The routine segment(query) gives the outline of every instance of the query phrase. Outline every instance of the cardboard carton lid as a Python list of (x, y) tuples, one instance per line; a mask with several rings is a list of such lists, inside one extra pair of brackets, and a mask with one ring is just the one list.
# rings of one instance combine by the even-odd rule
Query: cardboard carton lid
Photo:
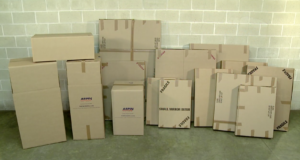
[(79, 37), (86, 36), (92, 36), (92, 33), (65, 33), (63, 34), (36, 34), (31, 38), (43, 38), (58, 37), (74, 37), (81, 36)]
[(27, 58), (23, 58), (15, 59), (11, 59), (9, 64), (9, 68), (17, 67), (21, 67), (33, 65), (37, 66), (38, 65), (44, 65), (56, 63), (57, 62), (51, 62), (35, 63), (33, 62), (33, 58), (31, 57)]
[(144, 82), (142, 81), (116, 81), (115, 80), (114, 85), (144, 85)]

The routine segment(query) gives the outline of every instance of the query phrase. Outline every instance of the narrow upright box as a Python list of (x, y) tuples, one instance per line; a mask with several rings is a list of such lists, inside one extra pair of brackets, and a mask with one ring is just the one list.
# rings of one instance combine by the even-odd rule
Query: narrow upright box
[(114, 85), (111, 92), (112, 99), (113, 119), (113, 131), (114, 135), (144, 135), (144, 81), (115, 81)]
[(268, 63), (260, 62), (253, 62), (237, 61), (221, 61), (221, 68), (224, 69), (233, 69), (233, 73), (236, 74), (247, 74), (247, 66), (268, 66)]
[(31, 39), (32, 51), (33, 61), (36, 62), (48, 61), (65, 60), (89, 59), (93, 59), (95, 58), (94, 51), (94, 38), (92, 34), (90, 33), (72, 33), (68, 34), (38, 34), (34, 35)]
[(265, 138), (273, 138), (273, 130), (275, 113), (276, 93), (276, 87), (269, 87), (247, 86), (240, 86), (239, 88), (237, 113), (236, 126), (235, 135), (242, 136), (260, 137)]
[(68, 60), (66, 64), (67, 68), (68, 84), (69, 98), (71, 115), (72, 123), (73, 139), (77, 140), (92, 139), (96, 139), (105, 138), (104, 116), (103, 109), (102, 88), (100, 70), (100, 58), (95, 60), (69, 61)]
[(202, 69), (196, 68), (195, 71), (195, 100), (194, 121), (194, 126), (197, 127), (212, 127), (213, 125), (213, 120), (215, 104), (216, 88), (216, 73), (230, 73), (234, 72), (230, 69)]
[(191, 116), (191, 98), (192, 81), (190, 80), (166, 80), (162, 79), (161, 81), (160, 79), (159, 94), (159, 122), (158, 126), (161, 128), (190, 128)]
[(269, 76), (276, 77), (278, 80), (277, 92), (276, 105), (275, 120), (274, 129), (277, 130), (284, 131), (288, 131), (289, 121), (292, 97), (293, 88), (294, 74), (294, 69), (292, 68), (271, 67), (263, 66), (248, 66), (247, 73), (250, 75), (265, 76)]

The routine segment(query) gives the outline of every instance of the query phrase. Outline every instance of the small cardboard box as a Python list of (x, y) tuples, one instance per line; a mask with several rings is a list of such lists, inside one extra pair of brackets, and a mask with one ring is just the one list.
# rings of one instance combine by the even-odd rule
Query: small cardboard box
[(148, 49), (153, 49), (160, 48), (161, 28), (161, 22), (157, 20), (137, 20), (127, 19), (129, 20), (123, 19), (117, 20), (103, 19), (99, 19), (99, 44), (100, 50), (105, 50), (116, 49), (120, 50), (141, 49), (139, 50)]
[(249, 61), (249, 46), (247, 45), (237, 45), (219, 44), (190, 44), (190, 49), (195, 50), (201, 49), (199, 50), (205, 49), (205, 50), (209, 49), (216, 50), (217, 52), (217, 68), (221, 67), (220, 64), (220, 62), (224, 60), (241, 61)]
[(162, 79), (161, 81), (160, 79), (159, 92), (159, 122), (158, 126), (161, 128), (190, 128), (191, 114), (191, 98), (192, 81), (190, 80), (166, 80)]
[(271, 77), (253, 76), (249, 75), (235, 74), (217, 73), (216, 97), (215, 105), (214, 120), (213, 130), (231, 131), (235, 131), (236, 121), (236, 115), (238, 99), (238, 89), (240, 85), (255, 86), (276, 87), (277, 82), (277, 78)]
[(32, 50), (33, 60), (35, 62), (48, 61), (65, 60), (88, 59), (93, 59), (95, 58), (94, 51), (94, 38), (92, 34), (90, 33), (71, 33), (67, 34), (38, 34), (34, 35), (31, 39)]
[(221, 61), (221, 68), (224, 69), (233, 69), (233, 73), (236, 74), (247, 74), (247, 66), (268, 66), (268, 63), (260, 62), (251, 62), (235, 61)]
[(114, 135), (144, 135), (144, 81), (116, 81), (111, 91), (112, 97), (113, 120), (113, 131)]
[(194, 121), (194, 126), (197, 127), (212, 127), (213, 125), (213, 120), (215, 103), (216, 89), (216, 73), (231, 73), (234, 71), (231, 69), (202, 69), (196, 68), (195, 71), (195, 100)]
[(20, 59), (11, 59), (9, 65), (9, 69), (13, 93), (29, 92), (32, 91), (48, 89), (55, 88), (59, 88), (58, 72), (57, 67), (57, 62), (53, 62), (35, 63), (33, 62), (32, 58), (22, 58)]
[(269, 87), (247, 86), (240, 86), (239, 88), (237, 113), (236, 126), (235, 135), (242, 136), (260, 137), (267, 138), (273, 138), (273, 130), (275, 113), (276, 93), (276, 87)]
[(278, 79), (277, 90), (276, 105), (275, 120), (274, 129), (277, 130), (284, 131), (288, 131), (289, 119), (292, 97), (293, 88), (294, 74), (294, 69), (292, 68), (271, 67), (263, 66), (248, 66), (247, 71), (248, 75), (266, 76), (270, 76), (275, 77)]

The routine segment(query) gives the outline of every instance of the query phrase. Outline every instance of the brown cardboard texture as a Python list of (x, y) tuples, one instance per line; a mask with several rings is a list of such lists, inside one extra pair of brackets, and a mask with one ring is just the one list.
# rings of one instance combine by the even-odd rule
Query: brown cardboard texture
[(153, 49), (160, 48), (161, 28), (161, 22), (157, 20), (134, 20), (130, 19), (126, 20), (122, 19), (119, 20), (101, 19), (99, 21), (99, 44), (100, 50), (106, 50), (115, 49), (120, 50), (143, 49)]
[(213, 120), (215, 103), (216, 89), (216, 73), (230, 73), (234, 72), (230, 69), (202, 69), (196, 68), (195, 71), (195, 100), (194, 121), (194, 126), (197, 127), (212, 127), (213, 125)]
[(217, 73), (216, 97), (215, 105), (214, 118), (214, 123), (213, 128), (214, 130), (229, 131), (235, 131), (236, 119), (236, 115), (238, 99), (238, 88), (240, 85), (255, 86), (276, 87), (277, 82), (277, 78), (272, 77), (252, 76), (249, 75), (235, 74)]
[(112, 96), (113, 120), (113, 131), (114, 135), (144, 135), (144, 81), (116, 81), (113, 87), (111, 92)]
[(233, 69), (233, 73), (236, 74), (247, 74), (247, 66), (268, 66), (268, 64), (263, 62), (251, 62), (235, 61), (221, 61), (221, 68), (224, 69)]
[(160, 79), (159, 92), (159, 122), (158, 126), (161, 128), (190, 128), (191, 114), (191, 93), (192, 81), (190, 80), (166, 80), (162, 79), (161, 81)]
[(115, 81), (124, 81), (128, 80), (137, 81), (144, 81), (145, 79), (145, 69), (146, 71), (145, 62), (143, 61), (108, 61), (110, 62), (106, 62), (102, 63), (102, 74), (103, 94), (104, 107), (105, 115), (105, 119), (112, 119), (112, 115), (111, 108), (112, 105), (111, 100), (111, 90), (113, 85)]
[(32, 91), (48, 89), (55, 88), (59, 88), (59, 82), (58, 77), (57, 64), (56, 62), (34, 63), (32, 59), (33, 58), (22, 58), (20, 59), (11, 59), (9, 65), (9, 69), (13, 93), (29, 92)]
[(31, 39), (32, 53), (34, 62), (48, 61), (65, 60), (88, 59), (94, 59), (94, 38), (92, 34), (90, 33), (70, 33), (68, 34), (38, 34), (34, 35)]
[(247, 86), (239, 86), (237, 114), (236, 125), (235, 135), (242, 136), (260, 137), (265, 138), (273, 138), (273, 131), (275, 113), (276, 93), (276, 87), (269, 87)]
[(58, 88), (54, 88), (52, 89), (26, 92), (13, 94), (14, 103), (18, 122), (19, 129), (21, 137), (22, 143), (24, 149), (44, 145), (60, 142), (66, 141), (66, 136), (64, 123), (63, 112), (60, 89)]
[(288, 131), (289, 119), (292, 97), (293, 86), (294, 76), (294, 69), (292, 68), (270, 67), (262, 66), (248, 66), (247, 70), (248, 74), (252, 75), (263, 76), (268, 76), (277, 77), (278, 81), (277, 88), (276, 107), (275, 118), (274, 129), (277, 130), (284, 131)]

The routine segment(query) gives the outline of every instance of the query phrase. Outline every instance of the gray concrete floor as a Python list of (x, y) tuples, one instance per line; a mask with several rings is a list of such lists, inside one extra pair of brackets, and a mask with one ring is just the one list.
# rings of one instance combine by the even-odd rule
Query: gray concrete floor
[(268, 139), (244, 137), (237, 137), (231, 132), (226, 132), (214, 131), (210, 128), (173, 129), (160, 129), (155, 126), (145, 126), (145, 136), (112, 136), (112, 123), (106, 120), (106, 139), (98, 140), (92, 140), (76, 141), (72, 140), (70, 117), (69, 112), (65, 113), (65, 119), (67, 134), (67, 142), (48, 145), (24, 150), (22, 148), (15, 112), (0, 112), (0, 159), (19, 160), (17, 159), (25, 160), (64, 159), (68, 160), (83, 159), (127, 159), (134, 160), (149, 159), (153, 160), (160, 159), (176, 159), (180, 160), (191, 159), (206, 159), (210, 160), (217, 159), (226, 159), (230, 160), (235, 159), (239, 160), (244, 159), (266, 160), (267, 159), (277, 160), (284, 159), (290, 159), (295, 160), (300, 158), (300, 111), (292, 111), (291, 114), (289, 132), (275, 132), (274, 139)]

